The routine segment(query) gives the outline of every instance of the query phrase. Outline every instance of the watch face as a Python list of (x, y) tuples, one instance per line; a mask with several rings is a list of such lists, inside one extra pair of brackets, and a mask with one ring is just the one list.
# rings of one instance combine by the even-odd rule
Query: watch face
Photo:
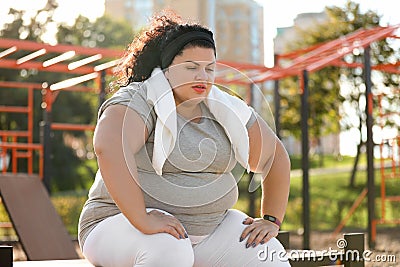
[(264, 219), (274, 222), (276, 221), (276, 218), (273, 217), (268, 215), (264, 215)]

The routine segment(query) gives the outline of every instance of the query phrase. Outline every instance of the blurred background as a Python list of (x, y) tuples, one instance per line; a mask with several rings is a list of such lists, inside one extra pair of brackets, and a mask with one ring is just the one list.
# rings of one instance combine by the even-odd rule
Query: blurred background
[[(208, 26), (215, 33), (218, 60), (269, 68), (277, 67), (276, 56), (336, 39), (363, 28), (392, 25), (400, 23), (395, 1), (387, 0), (374, 1), (316, 0), (299, 1), (281, 0), (91, 0), (82, 1), (64, 0), (11, 1), (0, 0), (0, 38), (27, 40), (54, 45), (63, 44), (93, 48), (105, 48), (123, 51), (135, 36), (145, 25), (152, 14), (165, 8), (173, 9), (182, 17)], [(366, 185), (366, 164), (365, 149), (366, 135), (365, 100), (362, 68), (329, 67), (312, 74), (310, 78), (310, 158), (311, 230), (331, 233), (348, 213), (355, 200)], [(97, 163), (93, 152), (91, 131), (52, 132), (52, 172), (51, 195), (52, 201), (71, 235), (76, 238), (78, 217), (97, 169)], [(299, 98), (298, 81), (293, 77), (280, 80), (281, 129), (279, 133), (290, 155), (292, 163), (292, 177), (290, 199), (283, 229), (302, 235), (301, 156)], [(99, 97), (94, 93), (65, 92), (61, 91), (53, 108), (53, 121), (66, 120), (73, 123), (95, 124)], [(384, 106), (387, 112), (399, 112), (399, 93), (391, 94), (392, 89), (398, 90), (400, 80), (398, 74), (390, 74), (374, 71), (372, 77), (374, 94), (388, 93)], [(0, 81), (41, 82), (51, 83), (70, 78), (72, 75), (40, 72), (34, 69), (0, 69)], [(373, 64), (395, 64), (400, 56), (398, 39), (383, 39), (371, 47)], [(272, 116), (274, 84), (272, 80), (259, 84), (261, 95), (253, 103), (262, 116), (268, 117)], [(239, 184), (241, 195), (236, 207), (255, 216), (259, 214), (259, 190), (255, 192), (255, 206), (251, 208), (249, 193), (247, 188), (249, 177), (243, 177)], [(374, 143), (379, 144), (385, 139), (398, 136), (400, 122), (397, 114), (382, 127), (374, 126)], [(365, 229), (367, 225), (367, 207), (365, 199), (346, 222), (347, 229)], [(27, 119), (15, 114), (0, 113), (0, 130), (15, 130), (23, 128)], [(0, 105), (16, 104), (26, 97), (26, 93), (6, 89), (0, 91)], [(35, 92), (35, 110), (40, 111), (34, 113), (34, 141), (40, 143), (41, 101), (40, 92)], [(378, 145), (374, 151), (377, 165), (381, 158), (393, 152), (398, 163), (399, 149), (388, 142), (381, 151)], [(400, 218), (400, 205), (396, 201), (386, 207), (389, 218)], [(0, 228), (0, 240), (15, 239), (16, 235), (12, 228)], [(389, 194), (398, 195), (400, 184), (398, 179), (384, 186)], [(362, 61), (362, 51), (356, 49), (345, 59), (349, 63)], [(247, 89), (237, 85), (231, 85), (232, 89), (245, 99)], [(0, 207), (0, 221), (10, 222), (4, 207)], [(387, 224), (381, 228), (399, 231), (397, 224)], [(377, 202), (379, 206), (380, 179), (376, 179)], [(27, 167), (24, 162), (20, 166), (22, 173)], [(10, 163), (5, 154), (0, 160)]]

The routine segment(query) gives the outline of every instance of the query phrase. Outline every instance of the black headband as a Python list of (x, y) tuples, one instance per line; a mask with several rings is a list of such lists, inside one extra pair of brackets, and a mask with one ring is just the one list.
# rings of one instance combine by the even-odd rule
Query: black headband
[(213, 46), (214, 48), (215, 46), (214, 40), (212, 34), (213, 33), (209, 33), (197, 31), (190, 31), (185, 33), (184, 33), (173, 40), (161, 51), (161, 68), (164, 69), (169, 66), (172, 62), (175, 56), (181, 51), (184, 46), (191, 42), (195, 40), (202, 40), (210, 42)]

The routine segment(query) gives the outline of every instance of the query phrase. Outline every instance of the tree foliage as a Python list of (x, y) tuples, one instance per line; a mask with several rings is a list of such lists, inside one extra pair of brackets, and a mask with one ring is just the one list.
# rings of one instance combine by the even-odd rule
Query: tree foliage
[[(115, 21), (105, 15), (92, 22), (87, 17), (79, 16), (72, 25), (62, 22), (53, 21), (53, 14), (58, 6), (56, 0), (48, 0), (45, 6), (37, 11), (27, 20), (27, 11), (22, 10), (10, 9), (8, 14), (14, 19), (2, 27), (0, 34), (2, 38), (29, 40), (43, 43), (48, 35), (48, 29), (51, 24), (56, 24), (58, 31), (54, 39), (56, 43), (92, 47), (102, 47), (123, 49), (133, 37), (133, 32), (128, 23), (121, 21)], [(52, 187), (53, 191), (65, 190), (88, 189), (94, 176), (95, 168), (91, 143), (92, 132), (72, 132), (52, 131)], [(53, 122), (62, 122), (84, 124), (95, 124), (98, 105), (98, 97), (95, 93), (67, 92), (61, 92), (54, 103), (52, 112)], [(46, 82), (50, 84), (71, 77), (67, 74), (59, 73), (39, 72), (33, 69), (14, 70), (10, 69), (1, 69), (0, 74), (0, 80), (5, 81), (35, 82), (40, 83)], [(27, 118), (19, 114), (3, 113), (0, 116), (0, 130), (27, 130)], [(0, 89), (0, 105), (10, 105), (21, 106), (26, 105), (26, 90), (12, 89)], [(41, 96), (40, 91), (35, 91), (34, 122), (34, 143), (40, 143), (40, 122), (43, 118), (41, 107)], [(27, 51), (17, 51), (10, 58), (18, 58), (25, 55)], [(50, 58), (55, 55), (49, 54), (44, 56)], [(21, 171), (27, 170), (23, 165)]]
[(108, 48), (123, 49), (132, 41), (134, 33), (129, 23), (124, 20), (114, 20), (106, 15), (99, 18), (94, 22), (92, 22), (87, 18), (80, 15), (75, 21), (75, 23), (71, 26), (65, 23), (61, 24), (58, 28), (57, 39), (59, 43), (83, 46), (88, 47), (103, 47)]
[[(353, 128), (358, 128), (361, 136), (361, 128), (365, 123), (365, 101), (364, 97), (365, 87), (362, 68), (340, 68), (330, 66), (310, 74), (309, 83), (309, 117), (310, 135), (315, 144), (323, 136), (330, 133), (337, 133), (342, 130)], [(330, 6), (325, 9), (328, 18), (325, 23), (318, 24), (306, 29), (296, 29), (300, 38), (288, 45), (288, 50), (291, 51), (334, 40), (362, 28), (366, 29), (379, 26), (381, 17), (373, 11), (361, 12), (359, 4), (348, 1), (344, 7)], [(300, 138), (300, 100), (298, 96), (298, 83), (297, 78), (287, 78), (281, 82), (282, 106), (284, 110), (282, 116), (282, 128), (287, 129), (286, 135), (293, 135)], [(371, 44), (371, 61), (373, 65), (397, 62), (399, 53), (393, 49), (388, 40), (382, 40)], [(397, 87), (399, 81), (398, 76), (385, 73), (374, 74), (379, 77), (379, 83), (387, 87)], [(363, 63), (363, 49), (356, 49), (344, 57), (344, 61), (350, 63)], [(378, 84), (374, 84), (374, 91), (378, 91)], [(360, 119), (353, 119), (356, 115)]]

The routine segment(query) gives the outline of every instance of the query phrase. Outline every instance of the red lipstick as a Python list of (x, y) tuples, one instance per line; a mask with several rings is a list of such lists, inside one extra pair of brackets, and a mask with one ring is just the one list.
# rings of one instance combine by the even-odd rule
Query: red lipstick
[(205, 92), (207, 88), (206, 85), (202, 84), (197, 84), (192, 86), (193, 90), (197, 92), (197, 93), (201, 93)]

